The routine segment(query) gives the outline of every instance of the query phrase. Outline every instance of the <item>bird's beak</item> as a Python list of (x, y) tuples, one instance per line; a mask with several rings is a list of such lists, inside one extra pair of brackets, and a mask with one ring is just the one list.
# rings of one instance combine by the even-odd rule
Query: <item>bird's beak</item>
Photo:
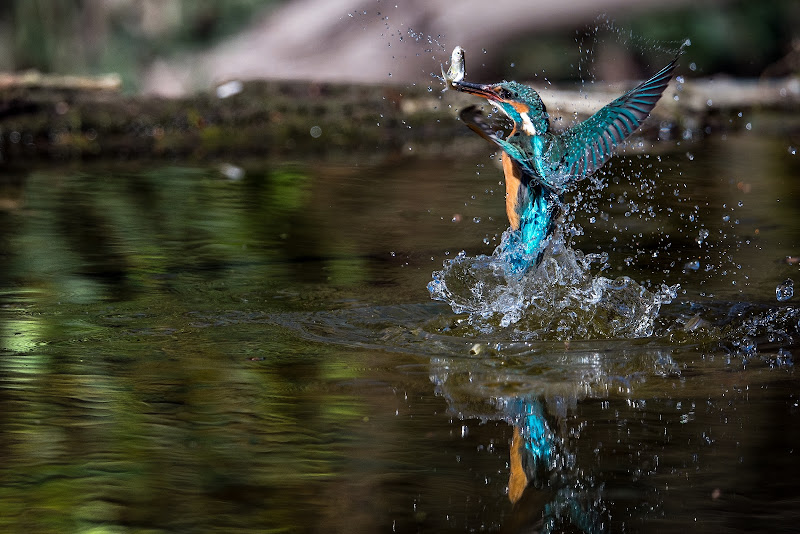
[(493, 89), (494, 86), (482, 84), (476, 84), (463, 81), (453, 81), (452, 86), (457, 90), (478, 96), (488, 100), (500, 102), (502, 100)]

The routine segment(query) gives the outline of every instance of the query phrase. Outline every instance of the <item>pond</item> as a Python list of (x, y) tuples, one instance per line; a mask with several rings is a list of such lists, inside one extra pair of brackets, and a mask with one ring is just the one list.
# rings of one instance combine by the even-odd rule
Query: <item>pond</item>
[[(668, 285), (675, 293), (653, 310), (648, 336), (638, 337), (579, 328), (582, 318), (558, 331), (558, 318), (537, 333), (523, 320), (503, 327), (492, 317), (483, 326), (431, 297), (427, 285), (446, 260), (490, 254), (505, 229), (502, 174), (488, 149), (443, 155), (401, 151), (305, 159), (298, 156), (229, 163), (92, 163), (7, 169), (0, 192), (0, 451), (0, 527), (7, 532), (688, 532), (790, 531), (800, 518), (800, 389), (792, 360), (800, 348), (797, 297), (776, 299), (776, 287), (799, 276), (800, 159), (787, 136), (760, 137), (755, 119), (752, 130), (666, 144), (647, 154), (632, 149), (614, 160), (600, 184), (588, 184), (573, 205), (569, 250), (591, 255), (591, 279), (626, 277), (651, 294)], [(537, 438), (549, 451), (537, 461), (529, 449)]]

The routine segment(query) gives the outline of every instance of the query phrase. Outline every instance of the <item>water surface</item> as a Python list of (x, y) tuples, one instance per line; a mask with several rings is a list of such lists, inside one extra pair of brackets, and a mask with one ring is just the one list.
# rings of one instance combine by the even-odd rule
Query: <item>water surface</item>
[[(675, 299), (661, 307), (648, 338), (589, 335), (575, 330), (527, 338), (520, 325), (480, 330), (427, 293), (432, 273), (463, 250), (467, 256), (491, 253), (505, 227), (500, 169), (485, 153), (442, 157), (389, 154), (331, 159), (241, 162), (242, 178), (219, 164), (79, 164), (8, 170), (2, 187), (0, 239), (0, 450), (0, 527), (9, 532), (250, 532), (260, 531), (431, 532), (498, 531), (724, 532), (793, 530), (799, 519), (800, 396), (794, 365), (800, 316), (795, 297), (778, 302), (775, 287), (798, 274), (800, 161), (785, 138), (762, 139), (749, 132), (673, 145), (663, 154), (630, 154), (616, 159), (599, 187), (586, 189), (573, 209), (571, 249), (606, 255), (591, 264), (596, 276), (627, 276), (649, 290), (678, 285)], [(509, 452), (518, 401), (539, 405), (558, 445), (557, 469), (513, 506), (508, 498)]]

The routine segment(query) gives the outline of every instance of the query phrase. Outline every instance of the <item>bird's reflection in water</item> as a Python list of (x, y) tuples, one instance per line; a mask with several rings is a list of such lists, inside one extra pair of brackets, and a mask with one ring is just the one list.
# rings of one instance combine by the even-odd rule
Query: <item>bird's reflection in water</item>
[(599, 533), (608, 531), (608, 514), (603, 502), (602, 487), (595, 487), (590, 478), (582, 476), (583, 471), (574, 464), (574, 456), (563, 450), (563, 442), (547, 420), (541, 400), (533, 398), (529, 399), (518, 398), (510, 401), (503, 401), (505, 416), (513, 425), (513, 435), (510, 446), (508, 496), (513, 506), (512, 517), (503, 530), (507, 532), (564, 532)]
[(501, 531), (506, 532), (556, 532), (597, 533), (610, 532), (613, 504), (608, 495), (607, 483), (616, 479), (616, 474), (599, 472), (603, 437), (602, 420), (592, 421), (589, 409), (585, 420), (582, 414), (597, 400), (604, 406), (619, 393), (627, 399), (649, 377), (666, 375), (675, 365), (669, 351), (644, 346), (615, 352), (586, 351), (578, 344), (566, 349), (535, 347), (523, 344), (507, 344), (496, 352), (465, 357), (437, 357), (431, 359), (430, 376), (437, 394), (446, 400), (449, 411), (463, 420), (504, 421), (513, 429), (509, 449), (507, 496), (511, 503), (511, 514), (505, 517)]

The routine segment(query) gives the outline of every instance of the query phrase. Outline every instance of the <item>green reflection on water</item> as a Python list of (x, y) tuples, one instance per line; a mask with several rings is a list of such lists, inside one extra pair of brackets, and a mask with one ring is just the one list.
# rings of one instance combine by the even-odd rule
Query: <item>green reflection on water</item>
[[(4, 448), (3, 493), (0, 525), (11, 531), (75, 531), (105, 522), (122, 526), (159, 525), (169, 529), (301, 524), (312, 503), (296, 502), (311, 481), (330, 479), (341, 467), (341, 446), (351, 425), (362, 424), (365, 414), (360, 400), (325, 386), (353, 377), (349, 363), (324, 361), (325, 353), (308, 357), (306, 348), (263, 327), (241, 334), (249, 340), (264, 335), (271, 341), (242, 351), (235, 339), (222, 340), (201, 330), (179, 332), (166, 317), (158, 328), (143, 326), (141, 320), (130, 318), (114, 333), (98, 325), (91, 340), (83, 337), (50, 344), (45, 351), (12, 354), (3, 359)], [(241, 352), (262, 354), (267, 359), (250, 361)], [(307, 392), (309, 381), (318, 382), (312, 393)], [(64, 337), (73, 330), (65, 326)]]
[[(14, 282), (4, 296), (2, 391), (5, 465), (1, 472), (0, 524), (6, 531), (88, 531), (106, 524), (117, 529), (220, 530), (287, 527), (315, 517), (312, 481), (328, 480), (339, 470), (348, 428), (365, 420), (363, 401), (328, 385), (360, 377), (358, 368), (341, 353), (309, 346), (259, 322), (238, 329), (235, 323), (263, 314), (263, 302), (276, 303), (274, 286), (295, 275), (281, 235), (303, 223), (285, 224), (308, 203), (307, 175), (295, 168), (266, 172), (240, 183), (225, 180), (214, 170), (167, 168), (156, 171), (82, 174), (35, 173), (29, 176), (16, 232), (10, 236), (14, 251), (7, 274)], [(358, 279), (359, 261), (346, 261), (336, 279)], [(310, 492), (308, 505), (296, 498)], [(244, 314), (224, 317), (228, 309)]]

